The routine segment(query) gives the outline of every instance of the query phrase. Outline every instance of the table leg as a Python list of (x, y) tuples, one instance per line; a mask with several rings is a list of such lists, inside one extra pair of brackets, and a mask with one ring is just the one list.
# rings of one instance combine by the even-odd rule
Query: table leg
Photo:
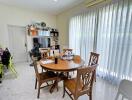
[(56, 87), (58, 92), (58, 82), (67, 78), (68, 78), (68, 72), (67, 75), (64, 75), (64, 73), (57, 73), (57, 77), (58, 77), (56, 81), (55, 79), (55, 82), (53, 84), (50, 89), (50, 93), (52, 93), (53, 92)]
[(58, 92), (58, 81), (56, 80), (53, 85), (52, 85), (50, 89), (50, 93), (52, 93), (56, 87)]

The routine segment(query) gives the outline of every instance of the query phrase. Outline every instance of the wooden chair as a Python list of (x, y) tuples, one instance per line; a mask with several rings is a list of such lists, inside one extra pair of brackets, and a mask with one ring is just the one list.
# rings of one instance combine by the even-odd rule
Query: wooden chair
[[(41, 59), (45, 59), (44, 60), (49, 58), (50, 54), (50, 49), (48, 48), (40, 48), (39, 50), (41, 54)], [(42, 73), (44, 69), (42, 67)]]
[[(37, 62), (35, 61), (33, 61), (34, 68), (35, 70), (36, 76), (35, 89), (37, 88), (37, 82), (38, 84), (38, 93), (37, 98), (39, 98), (40, 92), (40, 88), (43, 88), (47, 86), (51, 86), (48, 84), (46, 86), (42, 87), (40, 86), (44, 83), (46, 83), (50, 81), (56, 81), (57, 79), (57, 75), (51, 72), (50, 73), (49, 75), (48, 71), (46, 72), (39, 73), (38, 70), (37, 66)], [(57, 89), (58, 91), (58, 86)], [(53, 85), (52, 83), (51, 85)], [(52, 73), (52, 74), (51, 75), (51, 73)]]
[[(81, 96), (85, 94), (86, 94), (88, 95), (90, 100), (92, 100), (92, 91), (94, 76), (96, 67), (87, 67), (83, 68), (79, 68), (77, 71), (77, 78), (73, 79), (68, 79), (64, 80), (64, 92), (63, 97), (65, 96), (65, 92), (69, 95), (72, 100), (77, 100), (79, 96)], [(69, 92), (67, 90), (68, 88)]]
[[(92, 52), (90, 52), (90, 57), (89, 61), (88, 66), (98, 66), (98, 64), (99, 54)], [(95, 83), (96, 81), (96, 70), (95, 72)]]
[(121, 95), (122, 99), (121, 97), (120, 100), (127, 100), (125, 99), (130, 100), (132, 100), (132, 81), (127, 80), (123, 79), (125, 80), (122, 80), (119, 86), (117, 95), (116, 96), (115, 100), (119, 100), (120, 95)]
[(47, 59), (50, 55), (50, 49), (46, 48), (42, 48), (39, 50), (41, 54), (41, 59)]
[[(81, 59), (80, 55), (74, 55), (73, 58), (74, 63), (78, 63), (77, 64), (81, 62), (82, 59)], [(74, 74), (74, 71), (73, 72)]]
[(98, 64), (99, 54), (92, 52), (90, 52), (90, 57), (88, 65), (90, 65), (90, 66)]
[(74, 55), (73, 60), (75, 63), (80, 63), (81, 61), (81, 57), (78, 55)]

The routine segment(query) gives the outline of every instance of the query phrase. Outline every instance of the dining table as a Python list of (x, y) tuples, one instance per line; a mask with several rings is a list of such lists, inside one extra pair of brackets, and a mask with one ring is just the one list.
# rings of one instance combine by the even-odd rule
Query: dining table
[[(65, 73), (67, 73), (75, 71), (79, 68), (83, 66), (84, 65), (84, 61), (82, 59), (78, 60), (77, 58), (77, 60), (71, 59), (73, 60), (68, 60), (58, 59), (57, 63), (55, 63), (53, 59), (47, 59), (45, 60), (40, 60), (39, 63), (42, 68), (46, 70), (55, 72), (55, 73), (62, 73), (60, 74)], [(50, 89), (51, 94), (58, 83), (58, 81), (55, 81), (53, 85)], [(58, 80), (60, 77), (60, 75), (58, 74)]]

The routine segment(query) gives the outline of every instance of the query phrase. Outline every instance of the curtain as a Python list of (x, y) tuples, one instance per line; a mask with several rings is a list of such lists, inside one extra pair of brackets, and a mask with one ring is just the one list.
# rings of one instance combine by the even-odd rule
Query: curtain
[(69, 30), (69, 46), (74, 49), (74, 53), (77, 54), (81, 55), (81, 56), (85, 61), (87, 64), (89, 57), (89, 55), (91, 51), (95, 51), (100, 54), (99, 61), (99, 65), (97, 70), (97, 74), (101, 77), (110, 81), (110, 82), (117, 83), (120, 81), (118, 80), (125, 79), (132, 80), (132, 0), (121, 0), (116, 3), (110, 4), (100, 8), (93, 11), (86, 12), (77, 16), (72, 17), (70, 21)]
[(85, 59), (86, 65), (88, 62), (89, 52), (92, 51), (93, 51), (94, 38), (95, 24), (96, 22), (95, 21), (96, 15), (94, 11), (93, 12), (85, 13), (82, 14), (78, 16), (76, 16), (72, 18), (71, 17), (69, 28), (69, 47), (73, 49), (74, 50), (73, 52), (78, 55), (81, 55), (82, 59)]
[(119, 80), (124, 79), (132, 80), (132, 1), (130, 0), (122, 0), (120, 2), (106, 6), (100, 9), (99, 8), (98, 21), (97, 40), (97, 51), (100, 55), (100, 58), (98, 71), (98, 75), (112, 82), (116, 82), (115, 83), (119, 82)]

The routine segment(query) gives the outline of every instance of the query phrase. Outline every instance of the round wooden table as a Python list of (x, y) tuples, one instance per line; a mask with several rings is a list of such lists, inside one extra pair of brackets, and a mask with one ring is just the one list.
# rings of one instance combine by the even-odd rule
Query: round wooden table
[(43, 60), (39, 60), (41, 61), (39, 62), (42, 68), (44, 68), (44, 69), (58, 72), (68, 72), (77, 70), (78, 68), (83, 66), (84, 65), (84, 61), (82, 60), (75, 60), (77, 61), (73, 60), (69, 60), (71, 61), (66, 60), (58, 59), (58, 63), (56, 65), (54, 62), (46, 64), (43, 63)]
[[(52, 71), (61, 73), (65, 73), (66, 71), (68, 77), (68, 72), (74, 71), (83, 66), (84, 65), (84, 61), (82, 60), (69, 60), (71, 61), (66, 60), (58, 59), (58, 63), (56, 65), (54, 62), (46, 64), (42, 62), (45, 60), (40, 60), (40, 62), (39, 62), (42, 68), (44, 68), (44, 69)], [(57, 83), (58, 85), (58, 81), (55, 81), (55, 82), (51, 88), (50, 89), (50, 93), (52, 93), (55, 88), (56, 87), (58, 86)], [(60, 78), (59, 73), (58, 75), (58, 79), (62, 80), (64, 80)]]

